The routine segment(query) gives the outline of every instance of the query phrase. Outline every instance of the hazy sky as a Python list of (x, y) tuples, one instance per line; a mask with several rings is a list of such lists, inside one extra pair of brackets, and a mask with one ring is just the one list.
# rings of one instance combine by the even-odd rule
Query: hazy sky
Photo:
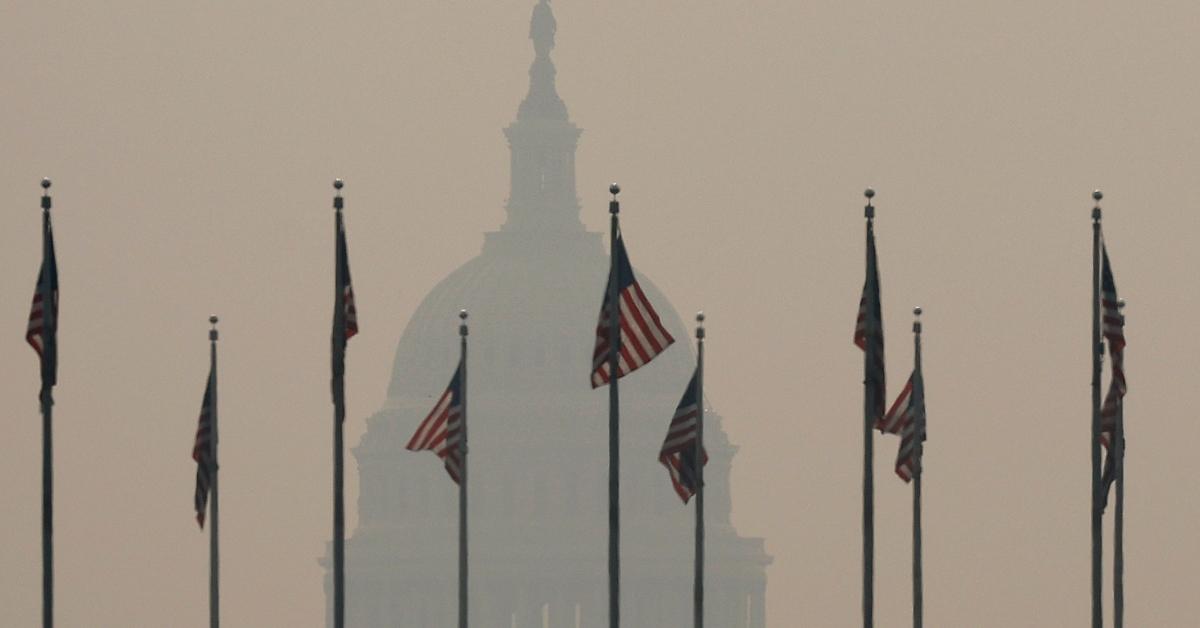
[[(862, 188), (875, 185), (890, 391), (898, 392), (911, 366), (910, 308), (924, 305), (928, 430), (925, 485), (926, 616), (929, 626), (1079, 626), (1089, 617), (1090, 192), (1103, 187), (1108, 248), (1128, 315), (1127, 618), (1129, 626), (1189, 626), (1200, 615), (1194, 445), (1200, 440), (1193, 402), (1200, 292), (1185, 269), (1199, 261), (1200, 218), (1192, 208), (1200, 136), (1196, 2), (727, 2), (558, 0), (558, 88), (583, 134), (577, 160), (584, 223), (604, 230), (608, 181), (621, 181), (623, 226), (637, 263), (685, 315), (701, 307), (710, 315), (706, 391), (740, 450), (733, 467), (734, 520), (742, 534), (767, 538), (771, 628), (859, 625), (862, 356), (850, 339), (863, 277)], [(349, 347), (347, 444), (357, 444), (367, 416), (383, 405), (396, 341), (418, 302), (438, 280), (479, 251), (483, 233), (502, 223), (509, 173), (503, 134), (528, 86), (530, 0), (380, 2), (6, 2), (0, 20), (2, 262), (0, 467), (0, 624), (32, 627), (40, 616), (40, 429), (36, 357), (22, 340), (39, 257), (38, 180), (52, 176), (62, 293), (56, 444), (57, 610), (61, 626), (200, 626), (206, 617), (207, 541), (192, 521), (192, 441), (207, 365), (206, 316), (221, 315), (223, 615), (229, 625), (320, 627), (325, 617), (319, 557), (330, 534), (329, 318), (332, 271), (331, 179), (342, 176), (361, 333)], [(890, 471), (897, 439), (877, 441), (877, 626), (909, 624), (909, 491)], [(349, 468), (348, 505), (357, 498), (357, 474)]]

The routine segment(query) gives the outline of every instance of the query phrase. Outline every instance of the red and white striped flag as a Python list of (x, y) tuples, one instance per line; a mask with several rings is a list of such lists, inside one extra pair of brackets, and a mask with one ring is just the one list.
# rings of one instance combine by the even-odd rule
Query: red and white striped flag
[(349, 267), (345, 228), (341, 208), (341, 196), (335, 199), (336, 215), (335, 226), (335, 300), (331, 336), (331, 389), (335, 411), (335, 420), (340, 423), (344, 421), (344, 391), (346, 342), (358, 332), (356, 309)]
[(344, 340), (348, 340), (358, 333), (357, 315), (348, 259), (348, 254), (344, 221), (340, 211), (336, 214), (337, 226), (337, 263), (338, 267), (340, 300), (334, 307), (341, 307), (341, 319), (343, 326)]
[[(697, 395), (697, 371), (693, 376), (676, 409), (660, 452), (659, 460), (668, 471), (674, 490), (685, 504), (697, 491), (697, 480), (700, 474), (696, 462), (697, 423), (699, 418), (700, 402)], [(702, 450), (702, 464), (707, 464), (708, 458), (706, 450)]]
[(1125, 347), (1126, 342), (1124, 335), (1124, 320), (1119, 308), (1120, 304), (1112, 270), (1107, 253), (1106, 245), (1102, 243), (1102, 283), (1101, 287), (1102, 327), (1102, 333), (1109, 343), (1111, 352), (1117, 352)]
[[(49, 211), (44, 211), (43, 216), (43, 256), (32, 301), (25, 339), (39, 356), (41, 368), (42, 390), (46, 391), (57, 383), (57, 336), (59, 301), (59, 289), (56, 259), (51, 221)], [(51, 307), (45, 306), (48, 299)]]
[(449, 385), (432, 410), (422, 422), (406, 446), (409, 451), (431, 451), (443, 460), (447, 472), (455, 483), (460, 483), (463, 454), (461, 444), (462, 428), (465, 421), (464, 402), (462, 391), (462, 377), (465, 366), (461, 361)]
[(867, 232), (866, 275), (855, 327), (854, 344), (864, 351), (864, 377), (866, 401), (865, 405), (868, 424), (878, 426), (883, 417), (886, 403), (886, 383), (884, 353), (884, 340), (881, 315), (880, 284), (878, 270), (873, 225), (868, 223)]
[(895, 473), (908, 483), (919, 469), (921, 452), (919, 447), (926, 439), (925, 425), (926, 421), (924, 400), (923, 379), (918, 367), (910, 377), (904, 388), (887, 413), (876, 425), (882, 432), (900, 435), (901, 441), (895, 465)]
[(215, 452), (216, 448), (212, 438), (213, 415), (215, 411), (213, 400), (214, 374), (210, 371), (202, 403), (192, 454), (193, 460), (197, 463), (197, 467), (194, 503), (197, 521), (201, 528), (204, 527), (207, 504), (211, 481), (217, 470)]
[(881, 433), (890, 434), (900, 434), (910, 418), (912, 391), (913, 393), (913, 377), (911, 376), (887, 413), (876, 422), (875, 426)]
[[(649, 362), (674, 342), (636, 280), (620, 232), (615, 239), (609, 278), (610, 282), (614, 271), (617, 276), (617, 288), (619, 304), (618, 379)], [(609, 359), (612, 309), (606, 282), (605, 295), (596, 330), (596, 342), (593, 355), (591, 382), (593, 389), (608, 384), (611, 378)]]
[(1127, 389), (1124, 368), (1124, 350), (1126, 343), (1124, 332), (1124, 317), (1120, 310), (1120, 302), (1105, 245), (1102, 244), (1101, 316), (1102, 320), (1102, 334), (1107, 341), (1111, 362), (1111, 381), (1101, 412), (1101, 442), (1106, 448), (1110, 448), (1118, 414), (1118, 406), (1122, 401)]
[(1101, 410), (1100, 441), (1107, 453), (1103, 466), (1101, 487), (1106, 507), (1110, 487), (1116, 479), (1116, 451), (1114, 445), (1118, 422), (1123, 421), (1122, 404), (1127, 390), (1124, 366), (1124, 351), (1126, 344), (1124, 332), (1125, 319), (1123, 314), (1106, 248), (1102, 242), (1101, 314), (1103, 335), (1106, 340), (1111, 360), (1111, 381)]

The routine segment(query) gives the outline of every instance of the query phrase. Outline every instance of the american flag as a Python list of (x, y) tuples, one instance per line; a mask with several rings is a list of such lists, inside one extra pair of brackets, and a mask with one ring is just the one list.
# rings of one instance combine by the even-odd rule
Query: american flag
[(866, 419), (869, 424), (878, 426), (883, 418), (886, 401), (886, 380), (884, 362), (884, 341), (881, 316), (880, 289), (873, 225), (868, 222), (867, 231), (866, 276), (857, 317), (853, 343), (864, 351), (864, 372), (867, 415)]
[(1118, 422), (1123, 421), (1122, 403), (1127, 390), (1124, 368), (1124, 351), (1126, 344), (1124, 332), (1125, 318), (1120, 309), (1120, 302), (1106, 248), (1102, 243), (1101, 303), (1102, 333), (1107, 342), (1111, 360), (1111, 381), (1101, 411), (1100, 441), (1107, 451), (1102, 474), (1102, 493), (1106, 507), (1109, 490), (1116, 478), (1116, 453), (1113, 446), (1115, 439)]
[(1120, 304), (1114, 279), (1106, 248), (1102, 244), (1102, 271), (1101, 292), (1102, 328), (1104, 337), (1107, 341), (1112, 368), (1110, 385), (1101, 412), (1101, 431), (1100, 438), (1103, 445), (1109, 449), (1114, 434), (1119, 407), (1126, 393), (1126, 382), (1124, 368), (1124, 350), (1126, 343), (1124, 332), (1125, 319), (1120, 310)]
[(1102, 267), (1101, 304), (1102, 308), (1103, 334), (1110, 344), (1110, 351), (1116, 352), (1125, 347), (1124, 326), (1124, 320), (1119, 308), (1119, 300), (1111, 267), (1107, 253), (1106, 246), (1102, 243)]
[[(618, 378), (627, 374), (646, 364), (675, 341), (662, 324), (656, 312), (636, 280), (619, 230), (614, 243), (609, 279), (611, 284), (612, 272), (617, 272), (617, 288), (619, 303)], [(612, 377), (609, 371), (610, 331), (612, 308), (606, 283), (605, 295), (596, 330), (596, 341), (593, 357), (591, 382), (593, 389), (607, 384)]]
[[(343, 324), (343, 340), (348, 340), (358, 333), (356, 309), (349, 265), (344, 221), (340, 211), (336, 213), (337, 229), (337, 241), (336, 248), (339, 286), (338, 291), (340, 297), (335, 304), (335, 310), (341, 308), (341, 320)], [(338, 317), (335, 313), (335, 322)]]
[[(59, 290), (56, 260), (50, 215), (47, 210), (43, 215), (43, 259), (39, 271), (34, 293), (25, 338), (39, 356), (41, 367), (42, 389), (47, 390), (56, 384), (57, 366), (57, 330), (59, 303)], [(51, 307), (47, 308), (45, 302), (48, 297), (51, 302)]]
[(1112, 345), (1110, 342), (1110, 351), (1112, 355), (1112, 378), (1101, 411), (1101, 428), (1100, 439), (1103, 446), (1109, 449), (1114, 434), (1117, 420), (1126, 390), (1123, 362), (1123, 349), (1111, 349)]
[(339, 209), (336, 213), (335, 274), (335, 300), (331, 339), (331, 386), (337, 423), (344, 421), (344, 398), (345, 351), (348, 340), (358, 332), (355, 302), (351, 281), (344, 223), (342, 213), (338, 204)]
[(911, 375), (901, 392), (885, 415), (876, 422), (875, 426), (881, 433), (892, 434), (900, 434), (910, 418), (911, 400), (913, 389), (913, 379)]
[[(697, 396), (697, 374), (694, 374), (683, 396), (676, 409), (660, 452), (659, 460), (667, 469), (674, 489), (685, 504), (697, 490), (696, 440), (700, 406)], [(706, 450), (702, 450), (703, 464), (707, 464), (708, 458)]]
[(909, 482), (920, 467), (920, 453), (918, 445), (926, 440), (923, 380), (920, 370), (914, 370), (904, 388), (883, 419), (875, 425), (883, 432), (900, 435), (901, 441), (895, 465), (895, 473), (906, 482)]
[[(1117, 478), (1117, 474), (1116, 463), (1117, 457), (1114, 452), (1110, 448), (1110, 454), (1106, 457), (1103, 468), (1101, 481), (1102, 491), (1102, 499), (1101, 510), (1107, 509), (1109, 495), (1111, 487)], [(1125, 443), (1121, 442), (1121, 455), (1124, 455)], [(1118, 416), (1117, 421), (1124, 420)]]
[(465, 365), (461, 361), (449, 385), (432, 410), (422, 422), (406, 446), (409, 451), (431, 451), (443, 460), (447, 472), (455, 483), (460, 483), (462, 464), (462, 458), (465, 453), (461, 447), (462, 427), (465, 420), (462, 382)]
[(202, 529), (204, 526), (207, 504), (212, 477), (216, 472), (215, 445), (212, 434), (213, 418), (215, 411), (213, 404), (214, 374), (210, 371), (202, 403), (192, 455), (193, 460), (197, 463), (197, 468), (194, 500), (197, 521)]

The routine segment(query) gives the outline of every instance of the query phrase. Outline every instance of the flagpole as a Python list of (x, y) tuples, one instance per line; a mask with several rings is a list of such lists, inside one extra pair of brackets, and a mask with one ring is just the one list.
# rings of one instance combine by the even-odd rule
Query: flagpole
[[(872, 418), (871, 396), (868, 392), (870, 376), (868, 363), (864, 360), (864, 410), (863, 431), (864, 443), (863, 474), (863, 574), (862, 608), (864, 628), (873, 628), (873, 569), (874, 559), (873, 458)], [(864, 193), (868, 203), (865, 207), (866, 224), (868, 241), (873, 233), (873, 222), (875, 211), (872, 202), (875, 191), (869, 187)]]
[[(53, 627), (54, 593), (53, 558), (53, 486), (52, 441), (52, 383), (46, 376), (45, 361), (53, 358), (43, 356), (42, 385), (39, 397), (42, 416), (43, 446), (42, 474), (43, 478), (42, 521), (43, 593), (43, 627), (49, 628)], [(49, 343), (45, 339), (57, 332), (56, 303), (50, 282), (39, 273), (39, 288), (42, 298), (42, 314), (43, 352), (49, 352)], [(48, 256), (48, 230), (52, 203), (49, 191), (51, 180), (45, 177), (40, 184), (44, 191), (40, 202), (43, 213), (43, 270)]]
[(1090, 437), (1092, 472), (1091, 519), (1092, 557), (1091, 577), (1092, 583), (1092, 628), (1103, 628), (1102, 609), (1102, 534), (1100, 433), (1101, 397), (1100, 385), (1102, 364), (1101, 350), (1100, 305), (1100, 252), (1102, 211), (1099, 204), (1104, 195), (1097, 189), (1092, 196), (1096, 203), (1092, 211), (1093, 227), (1093, 267), (1092, 282), (1093, 286), (1091, 307), (1092, 317), (1092, 416)]
[[(1123, 423), (1123, 399), (1118, 398), (1116, 424), (1114, 432), (1114, 442), (1110, 445), (1113, 453), (1116, 457), (1114, 462), (1116, 483), (1115, 491), (1114, 534), (1114, 576), (1114, 609), (1113, 628), (1123, 628), (1124, 600), (1124, 583), (1123, 579), (1124, 563), (1123, 540), (1124, 480), (1124, 465), (1125, 443)], [(1121, 312), (1121, 324), (1124, 325), (1124, 300), (1120, 300), (1117, 305)]]
[(210, 576), (209, 580), (210, 598), (210, 628), (219, 628), (219, 510), (218, 487), (219, 465), (217, 456), (218, 450), (218, 427), (217, 348), (218, 332), (216, 328), (218, 317), (214, 315), (208, 318), (212, 327), (209, 332), (210, 346), (211, 408), (211, 435), (209, 440), (211, 468), (209, 515), (210, 521)]
[(1123, 400), (1118, 402), (1118, 414), (1114, 438), (1115, 442), (1112, 446), (1116, 457), (1115, 461), (1116, 469), (1114, 543), (1114, 609), (1113, 627), (1118, 628), (1123, 628), (1124, 600), (1124, 583), (1123, 579), (1124, 563), (1123, 538), (1124, 482), (1123, 483), (1124, 459)]
[(620, 489), (619, 472), (619, 400), (618, 385), (620, 337), (620, 304), (616, 245), (619, 227), (618, 215), (620, 210), (617, 196), (620, 192), (619, 184), (613, 183), (609, 189), (612, 196), (609, 206), (610, 216), (610, 269), (607, 301), (610, 305), (609, 318), (609, 352), (608, 356), (609, 390), (609, 525), (608, 558), (609, 628), (620, 628), (620, 521), (619, 498)]
[(705, 319), (703, 312), (698, 312), (696, 316), (697, 325), (696, 330), (697, 345), (696, 400), (697, 405), (696, 434), (694, 449), (695, 483), (696, 488), (695, 533), (694, 622), (695, 628), (704, 628), (704, 573), (705, 551), (704, 490), (704, 458), (703, 435), (704, 405), (703, 386), (704, 342), (706, 335), (703, 324)]
[(462, 372), (461, 371), (462, 416), (460, 422), (460, 444), (459, 519), (459, 543), (458, 624), (459, 628), (467, 628), (468, 624), (468, 485), (467, 402), (467, 344), (468, 328), (467, 324), (468, 312), (464, 308), (459, 314), (461, 321), (459, 328)]
[[(335, 263), (335, 309), (333, 331), (333, 358), (335, 365), (334, 388), (333, 392), (334, 406), (333, 446), (334, 450), (333, 489), (333, 502), (334, 628), (344, 628), (345, 602), (344, 561), (344, 506), (343, 483), (344, 473), (343, 448), (343, 426), (345, 414), (344, 391), (344, 367), (346, 340), (344, 301), (345, 272), (339, 258)], [(342, 179), (336, 179), (333, 185), (336, 191), (333, 202), (337, 224), (341, 224), (343, 201), (340, 191), (344, 185)], [(340, 238), (340, 232), (335, 235)]]
[[(925, 414), (921, 411), (919, 419), (923, 423), (918, 426), (914, 435), (915, 447), (913, 479), (913, 628), (923, 628), (923, 571), (922, 558), (921, 501), (922, 491), (921, 486), (923, 471), (923, 445), (925, 429)], [(922, 324), (920, 318), (923, 310), (917, 306), (913, 311), (915, 319), (913, 324), (914, 340), (914, 353), (915, 371), (921, 374), (921, 342)]]

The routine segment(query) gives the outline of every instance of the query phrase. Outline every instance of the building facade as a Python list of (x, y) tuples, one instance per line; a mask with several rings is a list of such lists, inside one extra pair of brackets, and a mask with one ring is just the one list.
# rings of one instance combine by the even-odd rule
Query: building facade
[[(368, 430), (353, 451), (360, 475), (359, 524), (346, 543), (347, 625), (356, 628), (441, 628), (455, 625), (457, 597), (457, 490), (434, 455), (406, 452), (404, 446), (447, 383), (457, 360), (457, 311), (471, 311), (469, 375), (470, 625), (480, 628), (599, 628), (607, 625), (607, 389), (592, 390), (589, 379), (594, 332), (609, 264), (603, 234), (585, 230), (575, 180), (575, 152), (580, 135), (556, 89), (552, 53), (556, 24), (547, 0), (534, 6), (530, 34), (535, 50), (528, 93), (506, 133), (511, 152), (511, 184), (506, 223), (486, 235), (481, 253), (448, 275), (421, 303), (400, 338), (386, 405), (368, 419)], [(677, 627), (691, 619), (693, 510), (679, 501), (657, 456), (669, 421), (695, 366), (690, 330), (648, 278), (638, 279), (677, 342), (650, 364), (621, 380), (622, 623), (635, 628)], [(765, 628), (766, 555), (762, 539), (740, 537), (732, 525), (729, 479), (736, 448), (725, 436), (721, 416), (710, 408), (706, 415), (707, 625), (714, 628)], [(633, 261), (653, 243), (629, 242)], [(327, 608), (332, 609), (332, 582), (325, 557)]]

